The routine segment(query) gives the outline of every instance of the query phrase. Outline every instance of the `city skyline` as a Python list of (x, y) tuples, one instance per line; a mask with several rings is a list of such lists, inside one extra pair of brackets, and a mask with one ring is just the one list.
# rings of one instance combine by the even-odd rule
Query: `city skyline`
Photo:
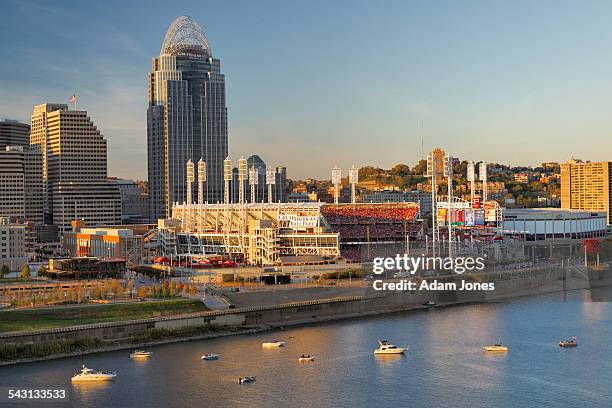
[[(171, 21), (180, 14), (191, 15), (200, 22), (226, 74), (230, 158), (258, 153), (270, 166), (289, 164), (289, 178), (328, 178), (331, 166), (372, 165), (388, 168), (399, 162), (414, 165), (421, 156), (421, 134), (424, 138), (424, 152), (438, 145), (460, 158), (518, 165), (535, 165), (542, 161), (565, 161), (574, 156), (595, 161), (604, 160), (610, 146), (608, 109), (612, 86), (602, 73), (612, 69), (612, 60), (606, 51), (612, 37), (605, 18), (611, 6), (607, 4), (572, 5), (492, 4), (447, 5), (443, 10), (424, 3), (388, 4), (383, 11), (366, 2), (320, 6), (267, 3), (260, 7), (244, 3), (231, 5), (185, 3), (183, 7), (159, 4), (149, 10), (143, 3), (126, 5), (120, 16), (112, 14), (113, 7), (56, 3), (52, 8), (39, 2), (6, 2), (2, 8), (7, 18), (0, 23), (1, 38), (17, 38), (2, 45), (0, 92), (9, 96), (0, 101), (0, 116), (27, 122), (32, 106), (46, 101), (64, 103), (76, 92), (80, 108), (90, 111), (109, 143), (109, 176), (146, 179), (146, 90), (142, 80), (150, 68), (150, 58), (159, 52), (159, 42)], [(85, 17), (89, 12), (98, 18), (91, 25)]]

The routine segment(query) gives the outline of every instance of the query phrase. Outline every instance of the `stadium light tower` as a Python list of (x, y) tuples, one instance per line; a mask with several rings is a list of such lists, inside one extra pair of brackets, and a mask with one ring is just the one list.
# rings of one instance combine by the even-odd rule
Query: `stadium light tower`
[(273, 168), (267, 168), (266, 171), (266, 182), (268, 189), (268, 203), (273, 203), (272, 188), (273, 185), (275, 185), (275, 169)]
[(437, 214), (437, 183), (436, 178), (438, 174), (438, 161), (436, 156), (433, 151), (427, 156), (427, 171), (426, 176), (431, 179), (432, 215), (432, 256), (435, 257), (436, 255), (436, 246), (439, 240), (439, 230), (436, 218)]
[(483, 206), (485, 202), (486, 203), (488, 197), (487, 196), (487, 165), (485, 162), (481, 162), (479, 166), (479, 178), (482, 183), (483, 202)]
[(225, 206), (229, 205), (230, 199), (230, 182), (232, 179), (232, 161), (228, 158), (227, 157), (224, 161), (224, 203), (227, 205)]
[(448, 221), (448, 254), (449, 258), (453, 258), (453, 222), (454, 210), (452, 201), (453, 195), (453, 187), (452, 183), (453, 169), (453, 158), (448, 154), (444, 156), (444, 176), (447, 177), (448, 191), (447, 197), (448, 205), (447, 211)]
[(467, 163), (467, 179), (470, 183), (470, 205), (473, 205), (474, 201), (475, 193), (475, 164), (472, 160)]
[(251, 199), (251, 203), (254, 204), (256, 203), (256, 190), (258, 182), (258, 169), (253, 166), (249, 170), (249, 182)]
[(332, 183), (334, 186), (334, 203), (337, 204), (339, 203), (339, 188), (341, 181), (341, 169), (337, 166), (335, 166), (332, 170)]
[(358, 182), (358, 173), (359, 169), (355, 168), (354, 164), (349, 170), (349, 182), (351, 186), (351, 203), (355, 205), (356, 199), (356, 185)]
[(194, 177), (194, 164), (191, 159), (187, 162), (186, 168), (187, 186), (187, 206), (191, 206), (193, 202), (192, 197)]
[(244, 187), (245, 182), (247, 179), (247, 161), (243, 156), (238, 160), (238, 164), (239, 192), (239, 204), (243, 205), (245, 201), (244, 192), (245, 194)]
[(204, 204), (204, 199), (203, 197), (204, 193), (204, 184), (206, 180), (206, 164), (201, 158), (198, 162), (198, 204), (200, 205)]

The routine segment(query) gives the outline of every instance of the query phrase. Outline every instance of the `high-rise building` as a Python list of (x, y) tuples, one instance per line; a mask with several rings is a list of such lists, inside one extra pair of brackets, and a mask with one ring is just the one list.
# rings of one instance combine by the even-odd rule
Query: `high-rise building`
[(29, 146), (29, 139), (30, 125), (13, 120), (3, 119), (0, 122), (0, 149), (6, 146)]
[(121, 198), (122, 211), (122, 224), (134, 224), (149, 223), (149, 198), (148, 193), (144, 191), (143, 184), (133, 180), (117, 179), (111, 179), (111, 181), (118, 186)]
[(42, 201), (42, 167), (40, 150), (35, 146), (9, 146), (0, 147), (0, 198), (0, 217), (7, 217), (20, 220), (20, 222), (27, 221), (42, 225), (43, 220)]
[(60, 232), (71, 230), (71, 220), (83, 220), (87, 226), (114, 225), (121, 222), (121, 202), (118, 188), (107, 181), (107, 143), (103, 136), (88, 116), (86, 111), (70, 111), (64, 104), (42, 104), (35, 106), (32, 117), (31, 144), (40, 147), (42, 155), (43, 197), (46, 223), (57, 226)]
[(273, 198), (274, 202), (287, 202), (287, 168), (283, 166), (276, 167), (275, 179), (275, 183), (273, 191)]
[(0, 150), (0, 217), (19, 218), (22, 222), (25, 218), (25, 170), (23, 146), (7, 146)]
[(0, 269), (4, 264), (8, 266), (10, 271), (18, 271), (28, 260), (26, 252), (26, 227), (24, 224), (12, 222), (8, 217), (0, 217)]
[(607, 213), (607, 221), (610, 225), (610, 210), (612, 206), (611, 183), (612, 185), (612, 162), (593, 162), (573, 159), (568, 162), (561, 165), (561, 207), (568, 209), (578, 209), (594, 211), (603, 211)]
[[(148, 76), (149, 104), (147, 113), (148, 165), (148, 175), (151, 222), (170, 216), (173, 203), (186, 201), (186, 164), (190, 159), (195, 163), (201, 159), (206, 163), (207, 177), (204, 186), (203, 200), (213, 203), (223, 201), (223, 161), (228, 155), (227, 111), (225, 97), (225, 78), (221, 73), (220, 60), (213, 57), (211, 49), (200, 25), (192, 17), (182, 16), (174, 20), (168, 29), (159, 56), (153, 59), (151, 71)], [(197, 183), (193, 183), (194, 193)]]

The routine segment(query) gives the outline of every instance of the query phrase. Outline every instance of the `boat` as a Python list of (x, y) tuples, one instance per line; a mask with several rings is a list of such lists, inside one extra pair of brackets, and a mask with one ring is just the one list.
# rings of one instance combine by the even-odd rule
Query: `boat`
[(211, 353), (208, 353), (203, 355), (201, 357), (202, 360), (215, 360), (219, 359), (219, 355)]
[(431, 300), (429, 300), (425, 302), (421, 305), (426, 306), (435, 306), (436, 304), (436, 302)]
[(239, 378), (239, 383), (242, 384), (246, 384), (255, 382), (256, 378), (255, 376), (245, 376)]
[(83, 365), (80, 373), (75, 373), (71, 379), (72, 382), (100, 381), (109, 381), (114, 380), (117, 376), (116, 372), (98, 371), (94, 370), (87, 367)]
[(578, 345), (575, 336), (572, 336), (571, 340), (563, 340), (559, 342), (559, 346), (563, 348), (577, 347)]
[(508, 351), (508, 347), (501, 344), (502, 343), (497, 343), (497, 344), (486, 346), (484, 348), (485, 351), (490, 352), (506, 352)]
[(154, 353), (152, 352), (141, 350), (136, 350), (131, 353), (130, 354), (130, 358), (147, 358), (149, 357)]
[(282, 341), (275, 341), (271, 342), (264, 342), (262, 343), (262, 347), (267, 348), (284, 347), (286, 343)]
[(310, 355), (301, 355), (298, 359), (299, 362), (310, 362), (314, 361), (314, 357)]
[(406, 351), (407, 347), (398, 347), (392, 344), (385, 340), (379, 340), (379, 346), (378, 348), (374, 350), (374, 354), (402, 354)]

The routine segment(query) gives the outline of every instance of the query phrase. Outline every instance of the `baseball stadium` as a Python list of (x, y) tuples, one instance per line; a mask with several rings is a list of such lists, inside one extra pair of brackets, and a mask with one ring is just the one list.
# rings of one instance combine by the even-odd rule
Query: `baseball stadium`
[(326, 263), (346, 260), (355, 263), (387, 248), (396, 254), (398, 245), (403, 248), (409, 240), (421, 238), (422, 224), (418, 218), (419, 208), (415, 203), (348, 204), (302, 203), (234, 203), (222, 204), (177, 204), (173, 206), (171, 218), (158, 221), (158, 241), (160, 253), (166, 256), (187, 256), (198, 257), (220, 255), (245, 264), (266, 266), (270, 265)]

